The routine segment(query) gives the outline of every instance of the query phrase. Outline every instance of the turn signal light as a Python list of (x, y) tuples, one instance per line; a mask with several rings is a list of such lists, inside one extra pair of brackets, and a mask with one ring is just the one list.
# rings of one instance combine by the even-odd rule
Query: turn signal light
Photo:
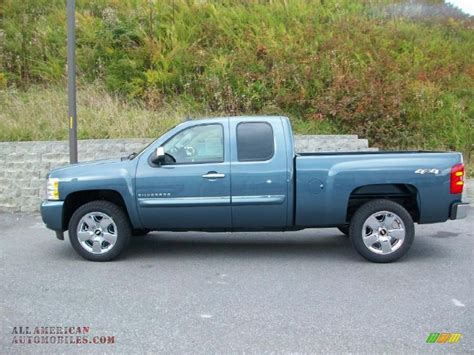
[(59, 200), (59, 179), (55, 178), (48, 178), (47, 183), (47, 199), (50, 200)]
[(458, 164), (451, 168), (450, 185), (450, 193), (453, 194), (462, 194), (464, 185), (464, 165), (462, 164)]

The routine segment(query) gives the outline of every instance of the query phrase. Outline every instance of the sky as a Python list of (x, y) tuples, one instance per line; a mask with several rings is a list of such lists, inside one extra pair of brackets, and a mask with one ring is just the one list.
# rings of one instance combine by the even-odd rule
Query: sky
[(466, 13), (470, 15), (474, 15), (474, 0), (448, 0), (445, 2), (453, 4), (454, 5), (462, 10)]

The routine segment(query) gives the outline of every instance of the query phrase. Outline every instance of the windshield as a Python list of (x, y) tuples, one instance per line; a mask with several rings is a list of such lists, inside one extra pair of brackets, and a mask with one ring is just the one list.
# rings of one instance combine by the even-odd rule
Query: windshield
[[(128, 159), (132, 160), (139, 156), (140, 155), (149, 147), (156, 142), (159, 138), (153, 140), (142, 148), (138, 153), (133, 154), (133, 153), (129, 155), (130, 158)], [(170, 128), (169, 131), (177, 127), (180, 123), (179, 123)]]

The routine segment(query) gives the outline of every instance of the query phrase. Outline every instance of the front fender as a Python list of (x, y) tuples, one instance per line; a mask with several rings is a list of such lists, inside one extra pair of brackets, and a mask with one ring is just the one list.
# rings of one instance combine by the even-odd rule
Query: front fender
[[(59, 196), (62, 201), (66, 201), (73, 194), (81, 192), (105, 191), (113, 191), (119, 194), (122, 198), (131, 223), (134, 228), (142, 228), (136, 207), (135, 188), (135, 176), (138, 159), (133, 160), (119, 160), (107, 161), (101, 164), (97, 163), (89, 163), (73, 165), (50, 172), (50, 178), (59, 178)], [(61, 227), (65, 229), (66, 225)]]

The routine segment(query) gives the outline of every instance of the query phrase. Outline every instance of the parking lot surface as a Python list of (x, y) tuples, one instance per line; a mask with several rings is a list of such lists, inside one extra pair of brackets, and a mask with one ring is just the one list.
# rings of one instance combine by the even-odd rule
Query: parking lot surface
[[(275, 353), (368, 352), (474, 352), (473, 280), (474, 211), (472, 208), (467, 219), (434, 225), (417, 225), (415, 242), (406, 257), (392, 264), (373, 264), (362, 259), (352, 248), (349, 241), (335, 229), (315, 229), (284, 233), (176, 233), (160, 232), (133, 239), (126, 253), (116, 262), (96, 263), (83, 260), (73, 250), (68, 241), (57, 241), (53, 232), (45, 229), (38, 214), (0, 214), (1, 316), (2, 320), (1, 353), (73, 352), (78, 353), (135, 353), (150, 352), (173, 353)], [(26, 339), (26, 326), (30, 332), (36, 327), (88, 327), (85, 337), (113, 337), (113, 344), (19, 344), (20, 339)], [(433, 332), (462, 333), (460, 341), (454, 344), (426, 344), (426, 337)]]

